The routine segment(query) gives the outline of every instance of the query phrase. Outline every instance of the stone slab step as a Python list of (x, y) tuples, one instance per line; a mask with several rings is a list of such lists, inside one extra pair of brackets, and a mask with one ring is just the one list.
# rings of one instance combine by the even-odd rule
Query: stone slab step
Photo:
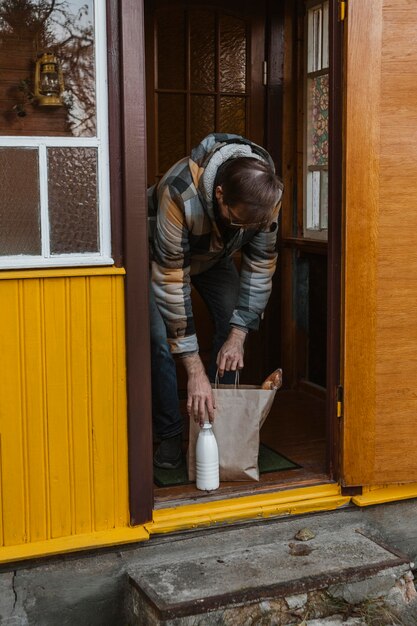
[[(335, 613), (337, 603), (358, 603), (369, 598), (383, 598), (405, 585), (404, 578), (410, 579), (411, 566), (405, 557), (374, 541), (358, 526), (334, 515), (319, 515), (301, 519), (255, 524), (187, 537), (183, 535), (175, 541), (159, 544), (142, 556), (141, 562), (130, 568), (127, 612), (130, 625), (158, 626), (229, 624), (300, 624), (306, 615), (317, 618)], [(305, 541), (296, 540), (295, 535), (306, 525), (315, 537)]]

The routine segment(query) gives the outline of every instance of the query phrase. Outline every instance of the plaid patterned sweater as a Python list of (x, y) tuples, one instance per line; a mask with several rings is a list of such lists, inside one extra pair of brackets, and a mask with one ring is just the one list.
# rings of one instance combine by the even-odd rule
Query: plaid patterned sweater
[(212, 134), (207, 137), (191, 152), (191, 156), (181, 160), (172, 167), (157, 184), (148, 190), (152, 268), (152, 284), (158, 307), (166, 324), (171, 351), (176, 355), (198, 352), (191, 301), (191, 287), (190, 276), (207, 270), (226, 255), (230, 256), (240, 248), (242, 256), (240, 278), (239, 299), (229, 323), (247, 329), (257, 329), (270, 294), (277, 259), (276, 246), (278, 207), (271, 227), (266, 230), (238, 230), (225, 242), (217, 225), (213, 209), (214, 181), (219, 166), (228, 159), (243, 156), (248, 156), (262, 159), (274, 166), (268, 153), (262, 148), (238, 135)]

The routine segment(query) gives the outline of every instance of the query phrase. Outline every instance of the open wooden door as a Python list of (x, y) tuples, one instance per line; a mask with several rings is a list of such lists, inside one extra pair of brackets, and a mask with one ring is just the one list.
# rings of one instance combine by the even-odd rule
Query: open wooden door
[[(155, 183), (172, 163), (188, 154), (191, 148), (209, 132), (224, 131), (240, 133), (265, 146), (274, 157), (278, 171), (285, 181), (279, 248), (279, 267), (274, 278), (274, 287), (260, 332), (249, 336), (245, 359), (244, 382), (257, 384), (274, 369), (281, 366), (284, 370), (284, 385), (275, 408), (261, 433), (262, 443), (295, 460), (299, 469), (287, 475), (271, 472), (264, 480), (269, 487), (290, 481), (299, 485), (319, 483), (337, 479), (338, 435), (335, 419), (340, 360), (340, 213), (341, 119), (339, 106), (341, 91), (341, 43), (337, 20), (337, 0), (288, 0), (278, 3), (268, 0), (256, 3), (249, 1), (145, 0), (148, 149), (148, 184)], [(202, 360), (207, 362), (210, 352), (210, 320), (204, 306), (195, 297), (193, 305)], [(179, 486), (166, 493), (155, 492), (156, 503), (189, 497), (191, 487)], [(184, 396), (186, 382), (179, 365), (179, 391)], [(308, 194), (313, 187), (317, 192), (314, 203)], [(270, 66), (265, 79), (263, 75), (264, 61)], [(249, 485), (235, 487), (239, 490), (254, 488)], [(319, 223), (311, 220), (319, 211)]]
[(417, 24), (417, 5), (393, 0), (349, 0), (347, 22), (346, 182), (345, 302), (343, 455), (342, 468), (345, 485), (370, 485), (400, 482), (417, 481), (416, 443), (417, 439), (417, 219), (417, 144), (416, 123), (417, 84), (415, 78), (417, 59), (415, 36)]
[[(145, 0), (146, 36), (147, 130), (148, 157), (147, 162), (148, 184), (152, 186), (177, 161), (187, 155), (208, 133), (223, 132), (240, 134), (263, 146), (265, 135), (265, 101), (266, 91), (264, 75), (266, 16), (266, 0), (256, 2), (236, 0), (212, 0), (205, 2), (198, 0)], [(193, 306), (202, 361), (208, 364), (211, 353), (211, 320), (200, 296), (193, 290)], [(248, 381), (261, 377), (262, 352), (259, 348), (260, 337), (265, 344), (266, 339), (263, 332), (248, 341), (245, 375)], [(178, 371), (179, 394), (184, 396), (186, 387), (185, 371), (180, 364)]]

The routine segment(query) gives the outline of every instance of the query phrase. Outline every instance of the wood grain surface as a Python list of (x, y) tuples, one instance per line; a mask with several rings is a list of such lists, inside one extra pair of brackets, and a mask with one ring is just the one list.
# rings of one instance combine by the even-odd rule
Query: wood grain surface
[(349, 4), (346, 87), (346, 191), (345, 288), (345, 400), (343, 466), (345, 484), (372, 484), (415, 481), (417, 477), (415, 446), (417, 438), (417, 323), (417, 214), (415, 205), (417, 194), (417, 84), (415, 80), (417, 8), (411, 1), (381, 0), (351, 0)]

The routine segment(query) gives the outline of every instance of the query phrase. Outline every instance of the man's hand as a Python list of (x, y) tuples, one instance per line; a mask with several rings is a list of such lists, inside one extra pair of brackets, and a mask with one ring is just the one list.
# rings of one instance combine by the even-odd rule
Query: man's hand
[(203, 426), (207, 414), (211, 424), (214, 420), (214, 413), (215, 405), (211, 385), (207, 376), (202, 362), (198, 354), (194, 354), (183, 358), (182, 360), (186, 369), (188, 377), (188, 381), (187, 390), (188, 394), (187, 403), (187, 410), (189, 417)]
[(216, 363), (218, 368), (219, 376), (222, 377), (225, 371), (234, 371), (242, 369), (244, 365), (244, 343), (246, 336), (246, 332), (237, 328), (232, 328), (227, 339), (218, 353)]

